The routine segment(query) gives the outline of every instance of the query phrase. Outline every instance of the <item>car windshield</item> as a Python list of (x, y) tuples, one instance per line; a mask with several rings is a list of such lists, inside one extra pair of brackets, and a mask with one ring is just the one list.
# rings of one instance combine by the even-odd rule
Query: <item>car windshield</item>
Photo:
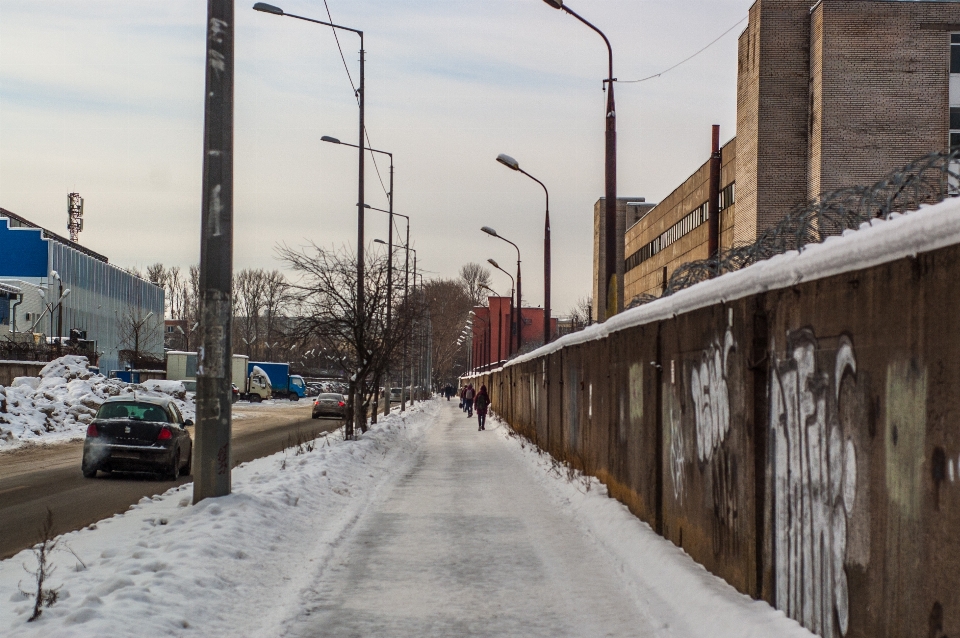
[(125, 401), (121, 402), (111, 402), (102, 404), (96, 416), (97, 420), (120, 419), (166, 423), (170, 422), (170, 418), (165, 409), (155, 404), (132, 401)]
[(321, 394), (318, 398), (321, 400), (336, 400), (338, 401), (342, 400), (342, 396), (339, 394), (330, 393)]

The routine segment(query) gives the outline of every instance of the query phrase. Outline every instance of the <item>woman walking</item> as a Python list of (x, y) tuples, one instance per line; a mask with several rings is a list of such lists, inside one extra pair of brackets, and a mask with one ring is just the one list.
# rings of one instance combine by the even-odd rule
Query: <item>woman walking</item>
[(486, 386), (483, 384), (474, 401), (474, 406), (478, 416), (479, 426), (478, 431), (485, 430), (485, 420), (488, 407), (490, 403), (490, 398)]

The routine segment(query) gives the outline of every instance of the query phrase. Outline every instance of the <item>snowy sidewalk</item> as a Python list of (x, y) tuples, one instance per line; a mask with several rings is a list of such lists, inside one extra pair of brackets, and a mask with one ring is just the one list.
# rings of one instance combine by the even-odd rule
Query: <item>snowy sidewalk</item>
[(30, 589), (34, 557), (28, 550), (0, 563), (0, 635), (53, 638), (94, 636), (219, 636), (299, 638), (309, 636), (523, 636), (735, 638), (809, 638), (811, 634), (763, 602), (752, 601), (704, 569), (606, 495), (605, 488), (594, 479), (570, 481), (492, 417), (484, 433), (451, 402), (429, 401), (384, 419), (356, 442), (326, 436), (312, 450), (291, 450), (242, 465), (233, 471), (233, 495), (191, 505), (192, 484), (181, 485), (89, 528), (64, 535), (52, 559), (57, 569), (45, 585), (59, 590), (59, 600), (34, 623), (26, 623), (33, 603), (17, 589)]
[(285, 636), (526, 636), (653, 636), (652, 626), (639, 613), (609, 563), (546, 495), (524, 466), (523, 460), (493, 431), (478, 432), (476, 419), (469, 419), (452, 402), (445, 404), (425, 439), (416, 465), (384, 498), (358, 521), (356, 528), (304, 596), (304, 611), (286, 628)]

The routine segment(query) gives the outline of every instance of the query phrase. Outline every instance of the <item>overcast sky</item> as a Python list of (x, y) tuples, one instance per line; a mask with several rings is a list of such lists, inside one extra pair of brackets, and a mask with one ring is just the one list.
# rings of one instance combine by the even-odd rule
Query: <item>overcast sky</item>
[[(395, 154), (395, 210), (412, 217), (412, 241), (429, 276), (453, 277), (465, 261), (513, 263), (512, 247), (478, 231), (485, 224), (521, 245), (526, 304), (542, 304), (543, 195), (537, 184), (495, 162), (498, 153), (509, 153), (550, 188), (553, 250), (553, 309), (560, 316), (591, 289), (593, 204), (603, 193), (603, 142), (606, 54), (602, 39), (579, 22), (537, 0), (327, 0), (335, 22), (364, 30), (367, 50), (367, 128), (373, 145)], [(66, 235), (66, 193), (77, 190), (85, 198), (85, 229), (79, 241), (120, 265), (144, 267), (153, 262), (185, 266), (199, 259), (205, 1), (0, 0), (0, 206)], [(320, 142), (321, 134), (357, 142), (356, 104), (330, 28), (252, 11), (252, 0), (237, 2), (235, 138), (235, 267), (279, 267), (273, 248), (279, 244), (355, 245), (356, 157), (354, 150)], [(709, 157), (710, 124), (720, 124), (723, 141), (735, 135), (736, 42), (745, 22), (697, 58), (653, 81), (617, 85), (619, 194), (659, 201)], [(752, 0), (569, 0), (568, 5), (607, 33), (614, 48), (615, 75), (622, 81), (650, 76), (686, 58), (745, 17)], [(275, 0), (287, 12), (325, 19), (324, 0)], [(358, 37), (341, 31), (340, 40), (354, 79), (358, 68)], [(369, 161), (367, 201), (386, 209), (386, 196)], [(367, 239), (386, 238), (386, 216), (368, 211)], [(509, 280), (495, 273), (493, 287), (507, 293)], [(386, 163), (379, 163), (386, 184)]]

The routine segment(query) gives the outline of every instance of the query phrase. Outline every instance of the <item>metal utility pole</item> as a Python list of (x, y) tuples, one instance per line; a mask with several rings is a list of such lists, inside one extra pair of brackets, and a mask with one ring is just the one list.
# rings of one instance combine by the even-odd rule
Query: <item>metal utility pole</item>
[(570, 14), (602, 37), (608, 49), (608, 77), (604, 82), (607, 92), (605, 123), (605, 210), (604, 223), (605, 229), (603, 241), (605, 252), (601, 281), (606, 287), (606, 305), (598, 303), (598, 320), (602, 322), (623, 310), (622, 288), (623, 282), (617, 280), (617, 221), (616, 208), (617, 202), (616, 187), (617, 167), (616, 144), (616, 115), (614, 94), (613, 59), (611, 44), (603, 32), (565, 5), (562, 0), (543, 0), (550, 6)]
[(197, 375), (194, 489), (194, 504), (206, 498), (226, 495), (231, 492), (231, 370), (233, 214), (233, 170), (234, 0), (208, 0), (205, 96), (204, 140), (200, 262), (201, 332)]
[[(364, 203), (365, 149), (364, 145), (365, 131), (365, 56), (363, 31), (323, 21), (284, 12), (281, 8), (262, 2), (258, 2), (253, 5), (254, 10), (275, 15), (289, 17), (355, 33), (360, 37), (360, 71), (359, 88), (356, 95), (359, 107), (358, 158), (358, 234), (356, 308), (358, 325), (357, 341), (358, 351), (354, 405), (354, 416), (353, 427), (358, 427), (366, 418), (362, 405), (363, 392), (368, 355), (365, 344), (364, 297)], [(348, 420), (348, 436), (353, 436), (349, 430), (351, 426)]]
[(515, 249), (517, 253), (517, 265), (516, 288), (517, 305), (516, 310), (517, 314), (516, 319), (516, 349), (513, 351), (518, 353), (522, 346), (522, 327), (523, 323), (522, 314), (521, 273), (521, 258), (519, 248), (515, 243), (498, 234), (495, 230), (487, 226), (482, 226), (481, 231), (506, 242), (512, 245)]
[[(551, 291), (551, 246), (549, 212), (549, 193), (545, 184), (535, 177), (520, 168), (518, 161), (507, 155), (501, 154), (497, 157), (497, 161), (511, 169), (519, 172), (536, 182), (543, 188), (546, 198), (544, 236), (544, 344), (550, 343), (551, 338), (550, 313)], [(519, 277), (519, 263), (518, 265), (518, 279)]]

